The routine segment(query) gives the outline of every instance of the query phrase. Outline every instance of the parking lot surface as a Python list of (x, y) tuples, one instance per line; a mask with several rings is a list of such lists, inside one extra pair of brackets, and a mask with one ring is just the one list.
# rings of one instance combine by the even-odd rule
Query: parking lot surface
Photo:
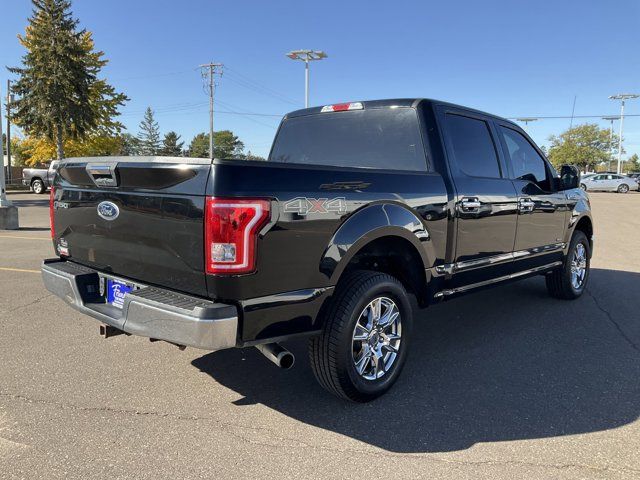
[(286, 344), (296, 355), (296, 367), (281, 372), (254, 349), (210, 353), (122, 335), (105, 341), (98, 334), (98, 323), (74, 311), (43, 289), (39, 273), (40, 260), (54, 255), (48, 232), (48, 197), (17, 193), (9, 197), (20, 207), (21, 231), (0, 231), (0, 479), (9, 478), (357, 478), (626, 479), (640, 476), (640, 192), (627, 194), (591, 193), (596, 239), (589, 291), (574, 303), (549, 298), (541, 276), (455, 299), (419, 312), (411, 354), (399, 383), (385, 397), (366, 405), (349, 404), (330, 396), (317, 385), (308, 366), (305, 341)]

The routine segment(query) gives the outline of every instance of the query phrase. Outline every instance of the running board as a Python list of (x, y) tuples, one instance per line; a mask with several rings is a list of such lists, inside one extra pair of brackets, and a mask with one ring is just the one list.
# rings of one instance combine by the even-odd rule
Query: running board
[(472, 284), (467, 285), (453, 289), (449, 289), (438, 292), (434, 295), (434, 298), (439, 299), (448, 296), (466, 292), (474, 289), (509, 280), (551, 269), (562, 265), (562, 261), (557, 261), (552, 263), (526, 270), (488, 280)]

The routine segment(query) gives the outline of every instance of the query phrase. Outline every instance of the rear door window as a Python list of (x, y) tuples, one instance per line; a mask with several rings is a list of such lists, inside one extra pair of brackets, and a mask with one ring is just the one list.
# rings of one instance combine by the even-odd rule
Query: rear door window
[(482, 120), (451, 113), (445, 115), (447, 131), (453, 151), (456, 163), (459, 169), (468, 176), (492, 178), (502, 178), (495, 146), (490, 132), (488, 123)]

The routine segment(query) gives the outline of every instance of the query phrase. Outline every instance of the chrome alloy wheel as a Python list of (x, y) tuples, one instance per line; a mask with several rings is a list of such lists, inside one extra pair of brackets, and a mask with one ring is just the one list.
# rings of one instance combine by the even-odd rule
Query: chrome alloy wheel
[(585, 246), (581, 243), (578, 243), (575, 247), (571, 264), (571, 284), (575, 290), (580, 290), (584, 283), (587, 270), (587, 254)]
[(401, 340), (402, 327), (400, 312), (394, 301), (387, 297), (378, 297), (373, 300), (363, 309), (355, 325), (352, 338), (352, 352), (354, 364), (357, 372), (361, 377), (367, 380), (377, 380), (384, 376), (390, 369), (398, 356)]

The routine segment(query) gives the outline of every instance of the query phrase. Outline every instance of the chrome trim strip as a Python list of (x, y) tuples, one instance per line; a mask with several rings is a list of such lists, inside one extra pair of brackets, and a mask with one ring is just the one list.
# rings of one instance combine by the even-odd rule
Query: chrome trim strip
[(517, 251), (509, 253), (496, 255), (479, 259), (470, 260), (449, 264), (443, 264), (435, 267), (435, 272), (440, 275), (446, 274), (449, 275), (462, 271), (483, 267), (520, 259), (525, 257), (562, 250), (566, 247), (566, 243), (561, 242)]
[(433, 297), (439, 299), (451, 295), (464, 292), (484, 286), (512, 279), (546, 270), (562, 265), (562, 261), (557, 261), (545, 265), (503, 276), (488, 280), (467, 285), (453, 289), (449, 289), (438, 292)]

